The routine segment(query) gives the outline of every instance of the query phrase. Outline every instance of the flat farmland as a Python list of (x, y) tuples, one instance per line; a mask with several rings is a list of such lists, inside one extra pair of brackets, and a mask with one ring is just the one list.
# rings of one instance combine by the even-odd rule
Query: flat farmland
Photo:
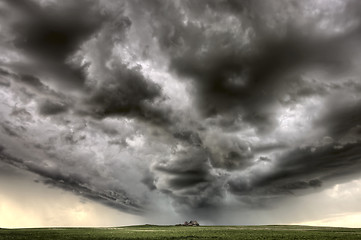
[(281, 225), (269, 226), (201, 226), (197, 227), (169, 226), (142, 225), (140, 226), (116, 227), (108, 228), (45, 228), (11, 229), (0, 229), (0, 240), (23, 240), (25, 239), (40, 240), (50, 239), (55, 240), (60, 239), (64, 240), (71, 239), (83, 240), (118, 239), (241, 239), (250, 240), (273, 239), (291, 239), (293, 240), (298, 239), (303, 240), (310, 239), (321, 240), (338, 239), (346, 240), (361, 239), (361, 229), (355, 228), (312, 227), (308, 226)]

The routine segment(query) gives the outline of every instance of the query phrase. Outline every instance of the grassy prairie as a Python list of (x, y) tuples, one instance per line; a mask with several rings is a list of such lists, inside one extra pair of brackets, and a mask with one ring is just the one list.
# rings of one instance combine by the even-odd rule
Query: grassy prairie
[(65, 240), (70, 239), (75, 239), (79, 240), (86, 239), (92, 240), (109, 239), (198, 239), (241, 239), (250, 240), (273, 239), (277, 240), (284, 239), (298, 239), (303, 240), (310, 239), (321, 240), (338, 239), (342, 240), (361, 239), (361, 229), (345, 228), (318, 227), (300, 226), (285, 226), (281, 225), (275, 226), (211, 226), (189, 227), (161, 226), (144, 225), (142, 226), (135, 226), (111, 228), (63, 228), (21, 229), (0, 229), (0, 240), (6, 240), (10, 239), (15, 240), (25, 239), (38, 240), (50, 239), (54, 240), (59, 239)]

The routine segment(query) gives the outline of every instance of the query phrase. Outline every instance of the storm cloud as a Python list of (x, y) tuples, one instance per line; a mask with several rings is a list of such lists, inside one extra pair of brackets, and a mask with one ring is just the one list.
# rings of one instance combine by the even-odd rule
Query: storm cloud
[(171, 207), (170, 212), (213, 220), (208, 210), (219, 211), (236, 206), (245, 209), (272, 207), (276, 201), (323, 190), (355, 178), (361, 172), (361, 85), (359, 64), (361, 55), (358, 44), (361, 39), (361, 4), (357, 1), (294, 1), (290, 0), (258, 1), (225, 0), (215, 1), (114, 1), (110, 0), (94, 1), (9, 0), (0, 2), (0, 44), (1, 152), (0, 161), (40, 176), (38, 183), (60, 188), (123, 211), (138, 214), (149, 214), (166, 201)]

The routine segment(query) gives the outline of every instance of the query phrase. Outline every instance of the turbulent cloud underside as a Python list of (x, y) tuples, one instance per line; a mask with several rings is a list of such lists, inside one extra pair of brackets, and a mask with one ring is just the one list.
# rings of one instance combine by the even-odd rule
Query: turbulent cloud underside
[(5, 0), (0, 3), (0, 50), (1, 146), (0, 161), (36, 174), (39, 178), (38, 182), (58, 187), (126, 212), (146, 214), (168, 201), (179, 215), (192, 214), (200, 219), (212, 217), (208, 210), (216, 211), (233, 207), (246, 209), (270, 207), (276, 201), (321, 190), (355, 178), (361, 170), (361, 86), (359, 65), (361, 58), (358, 44), (361, 39), (361, 5), (357, 0), (339, 1), (294, 1), (288, 0), (266, 1), (227, 0), (215, 1), (97, 1)]

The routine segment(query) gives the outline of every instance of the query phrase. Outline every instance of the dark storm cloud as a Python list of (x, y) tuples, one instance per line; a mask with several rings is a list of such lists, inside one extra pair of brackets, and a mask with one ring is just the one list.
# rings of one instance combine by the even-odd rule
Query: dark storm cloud
[[(184, 25), (181, 17), (176, 18), (169, 14), (158, 16), (164, 19), (163, 25), (156, 30), (160, 31), (159, 43), (165, 50), (170, 52), (170, 67), (180, 75), (190, 78), (196, 88), (197, 94), (196, 98), (199, 110), (207, 117), (233, 112), (233, 120), (240, 115), (243, 120), (256, 126), (261, 130), (272, 129), (275, 125), (275, 113), (278, 107), (279, 97), (291, 90), (287, 87), (291, 77), (297, 77), (299, 73), (310, 68), (318, 68), (333, 71), (346, 70), (349, 63), (348, 45), (353, 44), (360, 38), (359, 27), (351, 30), (339, 36), (329, 37), (303, 33), (311, 30), (307, 28), (303, 29), (291, 23), (287, 26), (286, 33), (281, 37), (276, 33), (282, 29), (277, 29), (271, 35), (258, 25), (264, 24), (262, 17), (257, 15), (257, 9), (252, 9), (253, 5), (245, 13), (241, 7), (236, 17), (240, 19), (238, 31), (243, 31), (243, 35), (247, 35), (246, 29), (241, 28), (241, 23), (249, 24), (255, 33), (250, 36), (253, 45), (242, 47), (244, 40), (240, 37), (238, 32), (233, 33), (229, 31), (213, 31), (203, 26), (190, 23)], [(300, 86), (297, 94), (305, 96), (324, 91), (322, 88), (318, 90), (313, 87)], [(211, 7), (210, 14), (219, 15), (222, 8)], [(252, 21), (248, 15), (249, 11), (253, 13), (256, 20)], [(216, 6), (217, 4), (207, 4), (207, 6)], [(233, 2), (221, 2), (226, 5)]]
[(0, 69), (0, 75), (3, 76), (7, 76), (11, 75), (11, 73), (5, 69), (1, 68)]
[(149, 171), (147, 171), (144, 175), (143, 180), (142, 178), (142, 182), (146, 187), (147, 185), (148, 189), (152, 191), (157, 189), (156, 184), (155, 186), (155, 182), (154, 175)]
[(42, 177), (41, 181), (46, 184), (62, 188), (63, 189), (85, 197), (102, 203), (120, 210), (138, 214), (143, 211), (143, 206), (139, 205), (138, 200), (134, 200), (128, 197), (126, 192), (120, 189), (113, 190), (97, 189), (89, 185), (88, 180), (77, 174), (64, 174), (58, 169), (50, 169), (45, 166), (39, 166), (28, 161), (25, 161), (19, 158), (14, 157), (6, 152), (5, 148), (1, 145), (0, 150), (0, 161), (11, 165), (17, 168), (24, 169), (37, 174)]
[[(168, 122), (169, 109), (162, 109), (156, 106), (154, 100), (161, 101), (162, 97), (161, 87), (143, 76), (139, 68), (128, 66), (120, 62), (111, 69), (105, 67), (105, 62), (111, 59), (112, 48), (126, 36), (126, 32), (131, 26), (131, 21), (127, 17), (113, 15), (105, 10), (101, 14), (102, 10), (96, 2), (87, 0), (75, 2), (67, 1), (57, 4), (52, 3), (42, 6), (33, 1), (22, 1), (6, 1), (12, 7), (17, 17), (15, 22), (10, 24), (14, 38), (13, 43), (15, 47), (29, 55), (33, 61), (32, 66), (14, 68), (19, 72), (29, 71), (29, 74), (19, 73), (17, 78), (22, 83), (30, 87), (41, 90), (47, 89), (35, 74), (45, 72), (62, 85), (77, 87), (82, 91), (85, 96), (81, 101), (86, 105), (86, 109), (78, 108), (75, 112), (82, 115), (84, 114), (99, 118), (119, 115), (133, 117), (159, 124)], [(95, 40), (97, 44), (98, 58), (92, 58), (85, 64), (76, 64), (77, 60), (70, 61), (72, 57), (77, 59), (76, 51), (84, 51), (81, 45), (96, 35)], [(42, 100), (39, 104), (39, 112), (44, 115), (55, 115), (68, 109), (68, 105), (57, 100)], [(87, 78), (86, 72), (89, 65), (102, 74), (98, 80), (105, 83), (98, 88), (84, 84), (86, 80), (92, 81)], [(60, 92), (65, 92), (60, 88)]]
[(125, 211), (139, 212), (146, 208), (148, 197), (162, 194), (169, 196), (175, 209), (179, 211), (204, 213), (210, 209), (221, 208), (229, 193), (249, 205), (264, 206), (273, 199), (289, 195), (323, 189), (340, 179), (350, 179), (361, 170), (360, 134), (361, 112), (357, 46), (361, 36), (360, 14), (361, 5), (355, 1), (347, 1), (344, 12), (330, 13), (323, 8), (317, 13), (311, 13), (305, 5), (324, 6), (320, 3), (289, 1), (90, 1), (4, 1), (14, 16), (3, 21), (10, 38), (8, 48), (20, 56), (17, 61), (1, 60), (0, 76), (9, 90), (0, 96), (9, 100), (4, 106), (1, 128), (10, 147), (33, 146), (35, 149), (22, 149), (45, 161), (26, 160), (21, 157), (14, 157), (2, 149), (1, 161), (35, 173), (42, 177), (44, 183), (59, 187)]
[(118, 115), (134, 117), (157, 123), (164, 123), (168, 120), (167, 111), (156, 107), (154, 101), (161, 100), (162, 95), (160, 86), (147, 79), (136, 69), (129, 69), (125, 66), (118, 66), (118, 68), (113, 72), (112, 77), (107, 83), (107, 84), (95, 90), (93, 94), (86, 102), (90, 109), (89, 114), (99, 118), (104, 118), (110, 116), (116, 116)]
[(176, 207), (184, 208), (190, 207), (195, 209), (199, 208), (216, 207), (219, 203), (219, 199), (223, 196), (224, 192), (221, 185), (222, 183), (212, 171), (211, 166), (208, 160), (208, 153), (202, 149), (193, 147), (191, 147), (186, 150), (176, 153), (173, 160), (169, 161), (165, 159), (164, 162), (161, 162), (154, 166), (154, 170), (158, 179), (156, 185), (159, 190), (173, 197)]
[(11, 77), (11, 72), (8, 71), (8, 70), (1, 68), (0, 69), (0, 85), (4, 87), (9, 87), (10, 85), (10, 80), (7, 78)]
[[(165, 167), (163, 166), (156, 166), (155, 170), (165, 173), (172, 177), (168, 181), (168, 185), (169, 183), (171, 189), (175, 189), (175, 190), (184, 188), (193, 187), (199, 183), (207, 182), (207, 177), (209, 173), (207, 166), (203, 163), (204, 159), (200, 160), (195, 158), (193, 159), (185, 159), (177, 160), (177, 162), (170, 166)], [(194, 157), (196, 156), (191, 156)]]
[(216, 169), (225, 169), (230, 171), (234, 170), (238, 170), (246, 168), (252, 165), (252, 161), (254, 154), (251, 148), (251, 144), (247, 141), (239, 138), (228, 133), (213, 131), (215, 132), (209, 132), (205, 135), (203, 135), (202, 142), (202, 147), (203, 151), (207, 154), (208, 159), (212, 167)]
[(68, 108), (66, 105), (66, 104), (59, 102), (55, 102), (48, 99), (46, 99), (41, 102), (39, 106), (39, 112), (44, 115), (55, 115), (57, 114), (66, 112)]
[(180, 130), (176, 132), (172, 135), (177, 139), (179, 139), (188, 143), (193, 146), (202, 146), (202, 141), (197, 132), (195, 132), (188, 130)]
[(28, 87), (32, 88), (38, 91), (43, 91), (48, 90), (47, 88), (41, 81), (37, 76), (28, 74), (19, 74), (6, 69), (0, 68), (0, 75), (4, 76), (7, 79), (16, 81), (21, 84)]
[(361, 137), (361, 102), (350, 101), (344, 102), (339, 99), (335, 99), (330, 102), (327, 107), (325, 114), (321, 118), (316, 121), (315, 126), (322, 126), (327, 128), (331, 137), (339, 139), (348, 135), (348, 137)]
[(2, 79), (0, 77), (0, 86), (5, 87), (9, 87), (10, 86), (10, 82)]
[(18, 77), (21, 82), (25, 84), (33, 87), (38, 89), (43, 88), (44, 85), (43, 85), (39, 79), (40, 78), (34, 77), (36, 76), (29, 75), (23, 74), (25, 75), (21, 75)]
[[(96, 201), (119, 210), (132, 213), (139, 214), (143, 212), (143, 206), (140, 206), (127, 197), (127, 194), (122, 190), (118, 189), (117, 191), (113, 190), (95, 190), (88, 187), (84, 183), (84, 181), (76, 179), (76, 176), (66, 177), (68, 176), (42, 176), (47, 178), (41, 182), (45, 184), (61, 188), (65, 190), (70, 191), (79, 195), (86, 198)], [(40, 173), (34, 172), (38, 174)]]
[(69, 1), (65, 1), (56, 6), (42, 6), (32, 1), (14, 0), (16, 1), (5, 1), (14, 11), (14, 16), (19, 16), (15, 21), (11, 23), (14, 36), (13, 43), (14, 47), (24, 52), (34, 58), (35, 62), (29, 69), (30, 73), (35, 72), (44, 72), (54, 74), (58, 80), (62, 82), (66, 85), (75, 86), (82, 86), (85, 80), (82, 68), (67, 63), (69, 57), (79, 48), (80, 44), (96, 32), (102, 23), (101, 16), (97, 11), (94, 2), (84, 0), (75, 2)]
[(29, 97), (37, 101), (39, 113), (43, 115), (56, 115), (60, 113), (66, 112), (69, 108), (68, 100), (66, 98), (63, 94), (55, 91), (51, 89), (47, 86), (37, 77), (32, 75), (11, 73), (12, 77), (12, 80), (16, 81), (21, 87), (17, 90), (22, 92)]
[(281, 157), (275, 165), (269, 167), (272, 169), (266, 173), (257, 173), (257, 171), (249, 178), (242, 178), (234, 179), (229, 182), (230, 191), (236, 194), (243, 196), (251, 195), (254, 196), (262, 196), (284, 194), (292, 193), (296, 190), (321, 187), (323, 181), (331, 181), (340, 178), (346, 178), (350, 175), (358, 173), (361, 169), (361, 159), (360, 142), (347, 144), (342, 147), (338, 147), (332, 143), (325, 146), (314, 149), (310, 147), (303, 149), (297, 149), (288, 153)]

